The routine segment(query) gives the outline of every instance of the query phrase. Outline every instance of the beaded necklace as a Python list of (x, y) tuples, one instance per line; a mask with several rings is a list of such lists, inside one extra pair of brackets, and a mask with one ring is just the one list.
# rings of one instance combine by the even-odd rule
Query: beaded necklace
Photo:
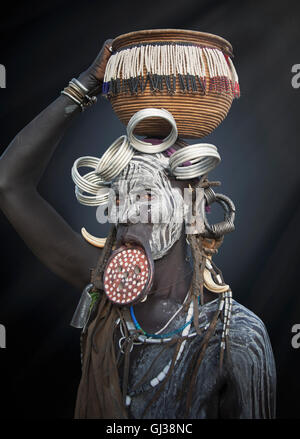
[[(130, 313), (136, 329), (142, 331), (144, 336), (150, 337), (152, 338), (161, 339), (169, 337), (176, 334), (180, 332), (193, 322), (193, 317), (183, 325), (181, 327), (174, 330), (169, 333), (165, 334), (157, 334), (159, 333), (152, 334), (148, 333), (144, 330), (141, 327), (136, 318), (134, 313), (133, 306), (130, 306)], [(199, 299), (198, 297), (198, 301), (199, 303)]]
[[(160, 335), (159, 333), (166, 328), (173, 319), (182, 308), (188, 296), (188, 293), (182, 305), (168, 322), (155, 334), (149, 334), (143, 330), (137, 321), (132, 306), (130, 308), (131, 317), (134, 324), (126, 321), (126, 324), (129, 331), (136, 329), (142, 331), (143, 335), (139, 335), (138, 340), (142, 343), (159, 343), (171, 340), (170, 336), (175, 334), (181, 332), (181, 337), (185, 337), (180, 347), (175, 360), (174, 366), (177, 364), (182, 354), (188, 338), (195, 336), (198, 332), (190, 332), (193, 319), (193, 301), (191, 301), (186, 318), (186, 323), (179, 328), (167, 334)], [(221, 338), (221, 354), (223, 354), (225, 349), (225, 337), (228, 333), (232, 302), (232, 294), (230, 288), (229, 290), (222, 294), (219, 300), (218, 311), (222, 312), (225, 303), (225, 308), (223, 328)], [(131, 404), (132, 398), (138, 394), (148, 390), (152, 389), (165, 380), (172, 364), (172, 360), (169, 361), (160, 373), (148, 383), (144, 383), (139, 389), (133, 389), (127, 393), (125, 403), (128, 408)], [(204, 327), (204, 331), (211, 325), (208, 322)], [(198, 304), (200, 301), (200, 297), (198, 297)], [(125, 339), (124, 334), (122, 338)]]
[[(167, 340), (166, 336), (175, 333), (182, 331), (181, 336), (183, 337), (187, 337), (190, 331), (191, 325), (193, 318), (191, 318), (193, 314), (193, 301), (191, 301), (187, 315), (185, 324), (174, 332), (174, 331), (169, 334), (160, 335), (156, 334), (145, 335), (148, 334), (144, 331), (142, 329), (138, 323), (134, 315), (133, 309), (130, 309), (132, 318), (134, 322), (136, 329), (138, 329), (137, 326), (138, 325), (140, 330), (141, 330), (146, 333), (144, 336), (146, 341), (149, 337), (158, 338), (162, 339), (159, 341)], [(171, 366), (172, 360), (170, 360), (160, 373), (150, 381), (149, 385), (149, 389), (156, 387), (157, 385), (165, 379), (169, 370)], [(178, 362), (183, 352), (183, 350), (187, 340), (184, 340), (181, 345), (176, 357), (174, 365)], [(126, 395), (126, 406), (130, 406), (132, 397), (136, 395), (139, 391), (133, 391)], [(140, 391), (144, 391), (146, 390), (143, 386)]]

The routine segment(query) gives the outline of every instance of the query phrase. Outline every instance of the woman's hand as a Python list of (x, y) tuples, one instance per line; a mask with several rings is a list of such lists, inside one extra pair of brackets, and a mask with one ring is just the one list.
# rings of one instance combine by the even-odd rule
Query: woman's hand
[(107, 63), (112, 53), (111, 48), (113, 40), (108, 38), (103, 45), (102, 48), (92, 64), (87, 70), (80, 74), (78, 80), (90, 91), (89, 95), (95, 95), (101, 92), (102, 85), (104, 78), (105, 71)]

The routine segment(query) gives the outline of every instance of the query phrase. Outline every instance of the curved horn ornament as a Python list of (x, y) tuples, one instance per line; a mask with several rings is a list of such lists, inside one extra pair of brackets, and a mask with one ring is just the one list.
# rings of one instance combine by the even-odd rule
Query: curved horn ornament
[(83, 227), (82, 226), (81, 233), (82, 235), (87, 242), (96, 247), (103, 248), (105, 244), (106, 240), (106, 238), (98, 238), (92, 235)]
[(212, 292), (217, 293), (221, 293), (225, 292), (229, 289), (229, 285), (219, 285), (215, 283), (209, 270), (205, 268), (204, 271), (203, 275), (204, 279), (204, 284), (207, 289)]
[(220, 284), (218, 284), (213, 280), (212, 275), (210, 270), (212, 266), (210, 262), (211, 257), (207, 257), (209, 258), (206, 258), (206, 268), (205, 268), (203, 273), (204, 285), (209, 291), (216, 293), (223, 293), (229, 290), (230, 289), (229, 285), (223, 284), (221, 284), (221, 278), (220, 280)]

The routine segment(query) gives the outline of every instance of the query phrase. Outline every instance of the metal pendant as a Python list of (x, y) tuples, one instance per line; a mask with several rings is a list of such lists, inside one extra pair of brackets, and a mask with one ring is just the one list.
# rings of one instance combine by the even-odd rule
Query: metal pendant
[(90, 313), (90, 308), (92, 301), (92, 297), (90, 294), (91, 288), (92, 290), (93, 285), (94, 284), (90, 283), (84, 289), (72, 319), (70, 325), (76, 328), (84, 328), (88, 320)]

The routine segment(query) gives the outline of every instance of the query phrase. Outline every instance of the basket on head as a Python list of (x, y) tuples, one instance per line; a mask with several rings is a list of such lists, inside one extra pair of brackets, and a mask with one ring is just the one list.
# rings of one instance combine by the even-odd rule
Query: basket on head
[[(126, 125), (135, 112), (148, 108), (163, 108), (169, 111), (175, 119), (180, 137), (187, 138), (201, 138), (212, 132), (222, 121), (226, 116), (235, 97), (239, 97), (239, 88), (237, 75), (231, 59), (232, 53), (232, 48), (229, 42), (218, 36), (207, 33), (187, 30), (167, 29), (137, 31), (121, 35), (114, 40), (112, 45), (113, 53), (108, 62), (106, 69), (103, 87), (103, 93), (108, 96), (115, 112), (121, 121)], [(165, 121), (154, 117), (143, 121), (135, 128), (135, 134), (153, 137), (166, 136), (170, 131), (170, 125)]]

